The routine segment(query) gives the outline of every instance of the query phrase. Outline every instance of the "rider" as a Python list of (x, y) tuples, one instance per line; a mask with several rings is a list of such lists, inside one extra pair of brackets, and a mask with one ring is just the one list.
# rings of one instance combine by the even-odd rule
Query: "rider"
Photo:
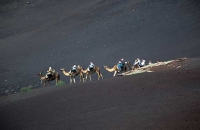
[(138, 57), (135, 61), (134, 65), (136, 65), (140, 66), (141, 62), (139, 58)]
[(122, 63), (123, 62), (119, 61), (117, 66), (119, 71), (123, 70), (122, 69)]
[(50, 78), (51, 74), (52, 76), (53, 71), (51, 67), (49, 67), (48, 71), (47, 69), (47, 73), (45, 77), (46, 78), (48, 78), (46, 79)]
[(123, 58), (121, 60), (121, 64), (122, 64), (121, 68), (123, 71), (124, 65), (125, 67), (125, 62)]
[(140, 62), (140, 67), (143, 67), (145, 64), (145, 60), (143, 58), (141, 64)]
[(74, 64), (71, 69), (69, 73), (72, 74), (70, 73), (76, 72), (76, 65)]
[(90, 62), (90, 65), (88, 67), (88, 71), (92, 71), (90, 70), (94, 69), (95, 65), (94, 66), (93, 62)]

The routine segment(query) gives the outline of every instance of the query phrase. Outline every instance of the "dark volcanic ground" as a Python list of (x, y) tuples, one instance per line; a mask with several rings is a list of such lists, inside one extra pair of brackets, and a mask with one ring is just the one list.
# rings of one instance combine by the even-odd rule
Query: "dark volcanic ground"
[(200, 130), (200, 90), (199, 86), (200, 82), (200, 59), (193, 59), (192, 62), (188, 60), (181, 63), (181, 68), (174, 68), (162, 66), (162, 70), (152, 73), (146, 73), (128, 76), (112, 78), (103, 80), (77, 84), (74, 84), (61, 87), (48, 87), (41, 89), (37, 89), (24, 93), (15, 94), (0, 98), (0, 125), (2, 130), (6, 130), (10, 129), (17, 130), (79, 130), (155, 130)]
[[(50, 65), (58, 70), (63, 67), (69, 70), (73, 64), (79, 64), (86, 68), (91, 60), (98, 66), (106, 65), (111, 66), (117, 63), (119, 59), (123, 58), (126, 60), (133, 62), (137, 57), (152, 61), (173, 59), (181, 57), (200, 57), (200, 1), (196, 0), (114, 0), (110, 1), (102, 0), (42, 0), (38, 1), (32, 0), (27, 1), (23, 0), (1, 0), (0, 5), (0, 78), (1, 92), (4, 92), (7, 88), (18, 87), (16, 86), (25, 87), (37, 84), (40, 78), (35, 75), (39, 72), (45, 73)], [(69, 84), (69, 78), (61, 74), (61, 79)], [(102, 70), (104, 77), (110, 77), (112, 74)], [(95, 76), (93, 80), (98, 79)]]
[[(8, 93), (10, 89), (24, 87), (37, 84), (40, 78), (35, 75), (39, 72), (45, 73), (50, 65), (58, 70), (63, 67), (69, 70), (73, 64), (79, 64), (86, 68), (91, 60), (99, 67), (104, 65), (113, 66), (121, 58), (133, 62), (137, 57), (146, 59), (154, 62), (159, 59), (163, 61), (174, 59), (181, 57), (200, 57), (200, 0), (84, 0), (31, 0), (27, 1), (23, 0), (0, 0), (0, 89), (1, 95)], [(148, 129), (155, 130), (200, 130), (200, 117), (200, 93), (199, 89), (200, 79), (200, 75), (199, 60), (195, 60), (195, 64), (189, 63), (189, 67), (186, 66), (172, 71), (167, 69), (161, 72), (140, 74), (136, 75), (111, 78), (112, 74), (102, 70), (104, 76), (104, 80), (61, 86), (63, 87), (49, 87), (33, 90), (25, 93), (21, 93), (0, 97), (0, 129), (29, 130), (47, 130), (51, 129), (58, 130), (127, 130), (144, 130)], [(69, 78), (60, 73), (61, 79), (67, 83), (69, 82)], [(93, 76), (94, 81), (97, 77)]]

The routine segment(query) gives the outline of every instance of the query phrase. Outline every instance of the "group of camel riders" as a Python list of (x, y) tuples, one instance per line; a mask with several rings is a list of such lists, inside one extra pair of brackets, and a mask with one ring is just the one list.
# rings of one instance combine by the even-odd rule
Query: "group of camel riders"
[[(51, 75), (52, 76), (55, 72), (55, 70), (54, 72), (50, 66), (48, 71), (47, 69), (47, 73), (45, 77), (48, 79), (48, 77), (49, 79)], [(69, 72), (71, 74), (76, 72), (77, 68), (76, 64), (75, 66), (74, 64)], [(90, 63), (87, 70), (90, 71), (95, 68), (95, 64), (94, 66), (93, 62), (90, 62)]]
[[(125, 66), (125, 62), (123, 58), (118, 62), (117, 66), (120, 73), (120, 71), (122, 71)], [(139, 58), (137, 58), (134, 63), (134, 66), (143, 67), (145, 64), (145, 60), (141, 59), (143, 60), (141, 62)], [(53, 68), (49, 67), (49, 70), (47, 72), (46, 76), (45, 76), (47, 79), (51, 77), (49, 76), (52, 76), (55, 72), (56, 71), (51, 69)], [(90, 62), (89, 66), (88, 66), (87, 70), (90, 71), (95, 68), (95, 66), (93, 62)], [(76, 64), (75, 66), (74, 64), (69, 72), (71, 74), (76, 72), (77, 68)]]
[[(141, 59), (143, 60), (141, 62), (139, 58), (137, 58), (134, 63), (133, 65), (135, 66), (142, 67), (145, 65), (145, 60)], [(122, 58), (118, 63), (118, 65), (117, 66), (119, 71), (122, 71), (125, 65), (124, 59)]]
[(143, 67), (145, 64), (145, 59), (144, 61), (143, 58), (141, 62), (139, 58), (137, 58), (134, 63), (134, 66), (138, 65), (139, 67)]
[[(90, 62), (90, 63), (87, 70), (90, 71), (93, 69), (94, 69), (95, 65), (94, 66), (93, 62)], [(71, 73), (76, 72), (77, 66), (75, 65), (73, 65), (69, 73)]]

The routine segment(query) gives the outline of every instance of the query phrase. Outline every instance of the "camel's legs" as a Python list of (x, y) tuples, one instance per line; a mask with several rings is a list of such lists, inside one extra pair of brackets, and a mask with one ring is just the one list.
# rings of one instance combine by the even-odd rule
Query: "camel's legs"
[(84, 82), (84, 80), (83, 75), (80, 75), (80, 82)]
[(96, 71), (96, 72), (98, 75), (98, 81), (100, 78), (100, 73)]
[(80, 75), (80, 82), (84, 82), (84, 78), (83, 75)]
[(86, 83), (88, 75), (86, 74), (85, 81)]
[(74, 76), (73, 80), (75, 84), (76, 83), (75, 78)]
[(70, 77), (70, 83), (72, 83), (72, 77)]
[(97, 70), (96, 72), (98, 76), (98, 81), (100, 78), (100, 74)]
[(113, 76), (116, 76), (117, 71), (115, 71)]
[(82, 79), (84, 83), (85, 82), (85, 78), (83, 73), (82, 75)]
[(80, 82), (82, 82), (82, 76), (80, 74)]
[(87, 74), (85, 74), (84, 81), (85, 83), (87, 79)]
[(44, 81), (43, 87), (45, 87), (46, 83), (46, 81)]
[(103, 76), (104, 75), (100, 74), (102, 79), (103, 79)]
[(56, 77), (56, 86), (58, 83), (58, 79)]
[(98, 81), (101, 77), (103, 80), (103, 75), (99, 72), (97, 72), (98, 76)]
[(91, 73), (90, 75), (90, 82), (91, 80)]
[(102, 74), (99, 74), (98, 77), (98, 81), (101, 77), (103, 80), (103, 78)]

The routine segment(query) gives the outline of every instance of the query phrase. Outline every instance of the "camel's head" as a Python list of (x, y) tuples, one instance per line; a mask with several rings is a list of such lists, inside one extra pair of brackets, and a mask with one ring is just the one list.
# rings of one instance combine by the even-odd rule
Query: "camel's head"
[(42, 76), (42, 73), (41, 72), (36, 75)]
[(83, 70), (84, 68), (81, 66), (79, 65), (78, 64), (77, 69)]
[(60, 71), (67, 71), (63, 68), (61, 68)]
[(104, 68), (108, 68), (108, 66), (106, 65), (104, 66), (102, 67)]
[(77, 67), (78, 69), (82, 69), (82, 68), (79, 64)]

